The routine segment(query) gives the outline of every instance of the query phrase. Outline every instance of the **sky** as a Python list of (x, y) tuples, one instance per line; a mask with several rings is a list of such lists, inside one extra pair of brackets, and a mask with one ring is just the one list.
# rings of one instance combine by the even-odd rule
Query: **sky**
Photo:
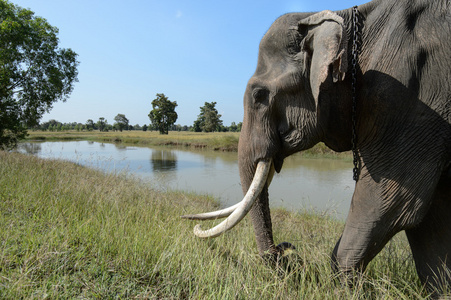
[(367, 2), (360, 0), (315, 0), (263, 0), (257, 1), (235, 0), (211, 1), (203, 0), (75, 0), (8, 0), (21, 7), (28, 8), (58, 28), (61, 48), (71, 48), (79, 55), (78, 80), (70, 97), (66, 102), (57, 102), (49, 113), (44, 115), (41, 122), (53, 119), (64, 123), (75, 122), (85, 123), (89, 119), (96, 121), (102, 116), (112, 125), (117, 114), (124, 114), (132, 125), (150, 124), (148, 116), (157, 93), (163, 93), (172, 101), (177, 101), (177, 124), (190, 126), (197, 118), (205, 102), (215, 102), (225, 126), (241, 122), (243, 117), (243, 97), (247, 83), (256, 69), (259, 42), (272, 23), (280, 16), (289, 12), (309, 12), (344, 9)]

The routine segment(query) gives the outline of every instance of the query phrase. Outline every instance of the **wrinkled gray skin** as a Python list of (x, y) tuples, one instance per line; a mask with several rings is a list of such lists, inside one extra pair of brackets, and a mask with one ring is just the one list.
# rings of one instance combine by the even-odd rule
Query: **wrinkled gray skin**
[[(332, 253), (332, 267), (343, 274), (362, 271), (396, 233), (405, 229), (410, 244), (418, 273), (422, 281), (433, 287), (440, 287), (440, 281), (451, 283), (449, 275), (438, 278), (433, 274), (443, 274), (445, 268), (451, 268), (451, 200), (451, 176), (450, 167), (451, 145), (451, 9), (449, 0), (404, 0), (390, 1), (376, 0), (358, 7), (363, 22), (362, 41), (357, 78), (357, 147), (360, 158), (360, 171), (344, 231)], [(256, 72), (249, 81), (244, 98), (244, 118), (239, 147), (239, 165), (243, 191), (247, 191), (258, 160), (272, 158), (277, 172), (281, 170), (284, 158), (292, 154), (309, 148), (321, 141), (336, 152), (351, 150), (352, 112), (351, 81), (351, 9), (341, 11), (333, 12), (287, 14), (275, 21), (261, 41)], [(258, 250), (261, 255), (277, 255), (280, 250), (274, 245), (267, 190), (265, 188), (250, 212), (255, 232)]]

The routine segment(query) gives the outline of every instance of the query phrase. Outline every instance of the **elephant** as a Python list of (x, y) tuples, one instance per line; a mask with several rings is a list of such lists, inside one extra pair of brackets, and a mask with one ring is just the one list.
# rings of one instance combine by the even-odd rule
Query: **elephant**
[(261, 40), (256, 70), (247, 85), (244, 97), (244, 115), (238, 150), (238, 163), (244, 199), (232, 207), (215, 212), (184, 216), (193, 219), (213, 219), (227, 217), (223, 222), (205, 231), (198, 225), (193, 229), (199, 237), (214, 237), (233, 227), (249, 212), (253, 225), (259, 254), (278, 256), (284, 249), (274, 243), (269, 205), (268, 187), (275, 172), (280, 173), (285, 158), (322, 142), (334, 151), (340, 152), (352, 150), (355, 156), (355, 189), (343, 232), (332, 252), (331, 259), (332, 269), (345, 278), (364, 271), (368, 264), (396, 233), (405, 231), (420, 280), (433, 291), (451, 283), (451, 203), (451, 5), (449, 0), (374, 0), (365, 4), (340, 11), (324, 11), (313, 13), (291, 13), (281, 16), (274, 22)]

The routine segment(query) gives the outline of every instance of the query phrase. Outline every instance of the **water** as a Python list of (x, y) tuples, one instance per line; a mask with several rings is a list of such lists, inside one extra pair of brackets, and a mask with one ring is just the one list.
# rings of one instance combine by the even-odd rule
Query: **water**
[[(71, 161), (85, 166), (97, 168), (109, 172), (129, 172), (145, 180), (154, 187), (161, 190), (174, 189), (212, 195), (218, 198), (223, 206), (228, 206), (236, 203), (242, 199), (242, 193), (238, 172), (237, 153), (206, 151), (190, 151), (160, 147), (133, 147), (114, 144), (80, 141), (63, 142), (23, 143), (18, 147), (20, 152), (32, 154), (44, 158), (61, 159)], [(355, 183), (352, 179), (352, 163), (338, 160), (324, 159), (305, 159), (297, 154), (285, 160), (281, 173), (275, 175), (269, 190), (271, 207), (283, 207), (289, 210), (314, 210), (321, 213), (328, 213), (339, 219), (344, 219), (348, 211)]]

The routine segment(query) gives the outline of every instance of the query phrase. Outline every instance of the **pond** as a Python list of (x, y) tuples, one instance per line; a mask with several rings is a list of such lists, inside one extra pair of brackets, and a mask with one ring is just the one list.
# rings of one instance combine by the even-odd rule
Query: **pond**
[[(32, 154), (42, 158), (61, 159), (75, 162), (82, 165), (99, 169), (108, 172), (128, 172), (144, 180), (154, 187), (161, 190), (174, 189), (212, 195), (220, 200), (222, 206), (232, 205), (240, 201), (243, 197), (240, 182), (236, 152), (200, 151), (193, 151), (163, 147), (136, 147), (117, 144), (101, 143), (84, 141), (61, 142), (23, 143), (19, 145), (19, 152)], [(275, 175), (269, 190), (271, 207), (282, 207), (292, 211), (307, 209), (322, 213), (326, 213), (340, 219), (345, 219), (348, 211), (355, 183), (352, 179), (352, 163), (347, 161), (328, 159), (308, 159), (298, 155), (293, 155), (285, 160), (281, 173)]]

